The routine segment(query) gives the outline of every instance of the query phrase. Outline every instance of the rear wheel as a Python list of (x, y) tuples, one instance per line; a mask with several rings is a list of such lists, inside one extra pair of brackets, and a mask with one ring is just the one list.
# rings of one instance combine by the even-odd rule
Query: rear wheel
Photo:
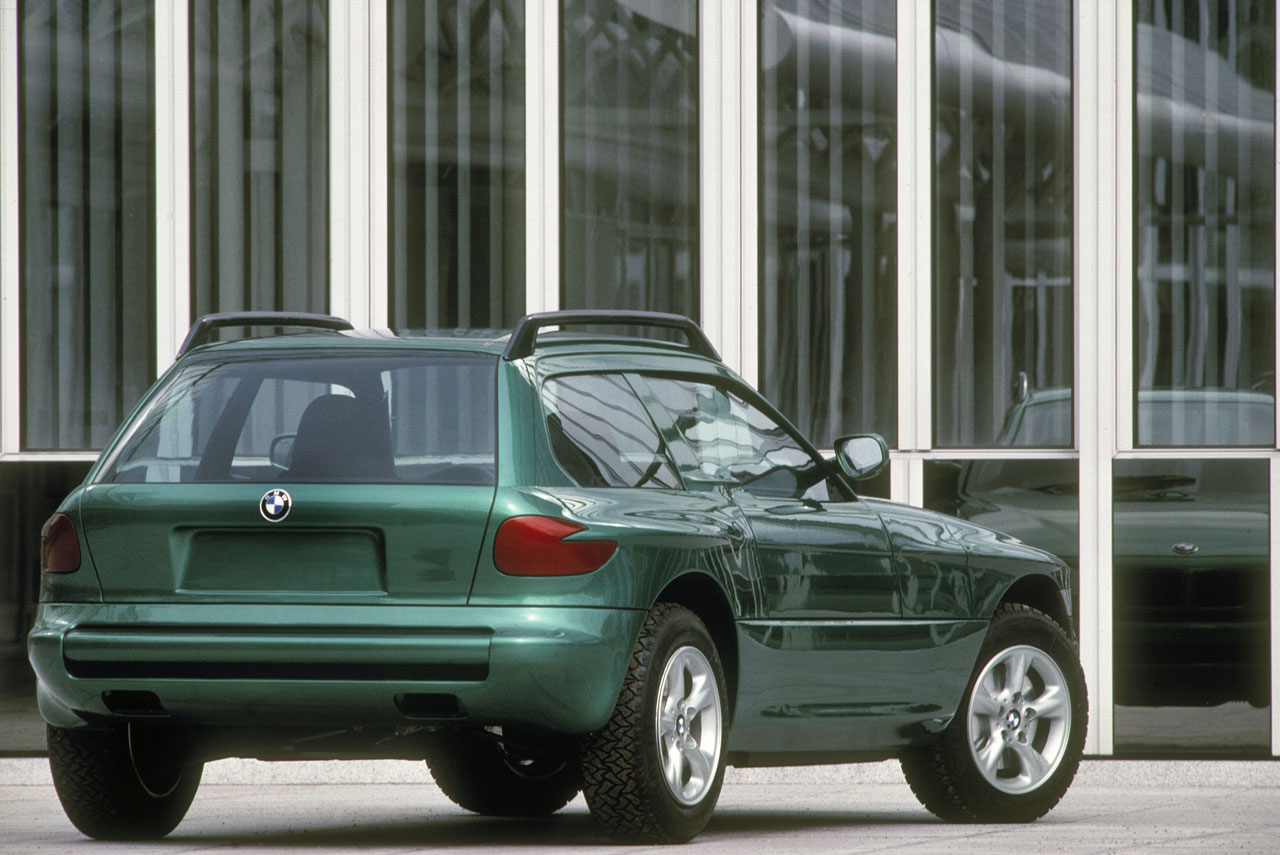
[(199, 785), (204, 763), (187, 759), (185, 748), (168, 730), (130, 723), (105, 730), (73, 730), (47, 726), (47, 741), (53, 782), (65, 812), (75, 827), (87, 836), (107, 840), (141, 840), (161, 838), (174, 829), (186, 815)]
[(541, 816), (556, 812), (573, 799), (581, 789), (581, 775), (577, 765), (563, 758), (526, 751), (500, 743), (497, 738), (470, 731), (445, 731), (434, 735), (427, 749), (427, 765), (438, 786), (452, 801), (467, 810), (489, 816)]
[(703, 623), (689, 609), (673, 604), (658, 604), (648, 615), (634, 651), (615, 710), (608, 724), (589, 739), (583, 760), (584, 794), (593, 816), (611, 835), (628, 839), (661, 842), (683, 842), (693, 837), (705, 826), (717, 801), (723, 779), (726, 689), (719, 655)]
[(1046, 614), (1025, 605), (1005, 604), (995, 614), (960, 709), (937, 743), (915, 750), (901, 759), (905, 777), (923, 806), (945, 820), (976, 822), (1027, 822), (1041, 817), (1057, 804), (1073, 780), (1082, 755), (1087, 723), (1087, 701), (1083, 673), (1074, 649), (1063, 629)]

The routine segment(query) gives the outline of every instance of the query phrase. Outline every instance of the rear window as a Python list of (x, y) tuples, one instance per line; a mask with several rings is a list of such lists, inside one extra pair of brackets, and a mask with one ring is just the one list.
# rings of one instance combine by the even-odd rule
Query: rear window
[(410, 354), (328, 354), (204, 360), (179, 369), (118, 445), (99, 479), (105, 482), (187, 483), (239, 481), (474, 484), (495, 484), (495, 356), (444, 352)]

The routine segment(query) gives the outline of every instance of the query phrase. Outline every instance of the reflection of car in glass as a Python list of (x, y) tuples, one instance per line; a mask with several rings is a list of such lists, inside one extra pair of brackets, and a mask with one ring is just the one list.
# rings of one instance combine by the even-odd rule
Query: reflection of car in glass
[[(1269, 646), (1268, 469), (1255, 461), (1142, 459), (1116, 462), (1114, 480), (1114, 681), (1117, 703), (1129, 705), (1212, 705), (1232, 700), (1246, 700), (1258, 707), (1269, 704)], [(999, 530), (1059, 555), (1077, 567), (1078, 469), (1076, 460), (974, 460), (951, 469), (954, 484), (936, 483), (929, 506)], [(1271, 445), (1274, 398), (1258, 391), (1208, 389), (1204, 390), (1142, 390), (1138, 396), (1136, 414), (1147, 436), (1178, 437), (1180, 442), (1228, 442), (1243, 445)], [(1008, 413), (1001, 439), (1008, 446), (1069, 445), (1060, 427), (1070, 425), (1070, 390), (1050, 389), (1027, 393)]]
[[(229, 755), (264, 758), (383, 757), (425, 759), (438, 785), (461, 806), (490, 815), (552, 814), (582, 790), (592, 812), (609, 832), (637, 839), (684, 841), (702, 829), (718, 797), (724, 767), (900, 758), (910, 785), (928, 809), (950, 820), (1029, 821), (1051, 809), (1071, 782), (1082, 751), (1088, 709), (1071, 631), (1068, 568), (1056, 558), (975, 525), (853, 494), (849, 481), (883, 468), (887, 454), (878, 437), (843, 437), (831, 463), (726, 366), (694, 323), (670, 314), (564, 312), (524, 318), (510, 336), (309, 333), (200, 345), (211, 325), (348, 324), (332, 318), (231, 316), (199, 321), (181, 355), (45, 528), (42, 602), (30, 645), (58, 795), (76, 827), (94, 837), (159, 837), (177, 826), (194, 796), (204, 762)], [(573, 323), (643, 324), (683, 331), (690, 345), (642, 339), (537, 332)]]

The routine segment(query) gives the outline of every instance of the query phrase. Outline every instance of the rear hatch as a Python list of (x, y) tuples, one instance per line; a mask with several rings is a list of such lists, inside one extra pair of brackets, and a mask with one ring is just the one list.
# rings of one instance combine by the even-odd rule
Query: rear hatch
[(495, 492), (495, 355), (466, 352), (370, 348), (366, 350), (215, 351), (193, 358), (170, 377), (110, 452), (94, 482), (82, 494), (80, 508), (84, 536), (106, 601), (366, 602), (389, 599), (444, 604), (466, 602)]

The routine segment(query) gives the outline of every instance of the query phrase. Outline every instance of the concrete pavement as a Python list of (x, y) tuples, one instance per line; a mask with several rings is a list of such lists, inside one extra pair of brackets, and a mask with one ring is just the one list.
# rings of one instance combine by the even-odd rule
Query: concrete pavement
[[(1280, 852), (1280, 762), (1186, 761), (1086, 761), (1075, 783), (1058, 808), (1038, 823), (1016, 826), (965, 826), (940, 823), (918, 806), (894, 763), (764, 770), (730, 770), (717, 811), (706, 831), (679, 852), (742, 853), (912, 852), (954, 855), (958, 852)], [(233, 848), (243, 852), (525, 852), (638, 853), (676, 850), (613, 844), (593, 827), (581, 797), (560, 813), (542, 820), (501, 820), (473, 816), (455, 807), (431, 783), (423, 764), (397, 761), (269, 764), (234, 759), (210, 764), (189, 815), (169, 838), (154, 844), (102, 844), (83, 839), (62, 815), (43, 759), (0, 759), (0, 852), (189, 853)]]

